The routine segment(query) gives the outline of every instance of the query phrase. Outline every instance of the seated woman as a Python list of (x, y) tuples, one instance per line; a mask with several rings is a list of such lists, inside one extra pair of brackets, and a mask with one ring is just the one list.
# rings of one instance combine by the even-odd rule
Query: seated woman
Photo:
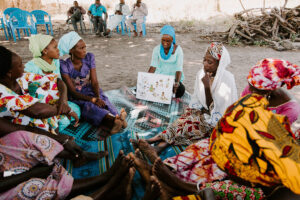
[[(57, 43), (53, 37), (49, 35), (38, 34), (36, 35), (32, 35), (29, 39), (29, 48), (32, 53), (33, 59), (25, 64), (25, 71), (28, 72), (41, 75), (46, 75), (53, 74), (57, 75), (59, 79), (61, 79), (59, 57), (59, 51), (57, 47)], [(60, 109), (68, 105), (77, 115), (80, 119), (80, 110), (79, 106), (71, 102), (67, 102), (67, 98), (60, 98), (58, 104)], [(71, 121), (67, 117), (63, 116), (59, 119), (59, 131), (63, 130), (70, 125)], [(74, 120), (72, 117), (72, 121)]]
[[(149, 168), (158, 179), (162, 186), (162, 190), (167, 193), (174, 192), (178, 195), (184, 195), (190, 193), (194, 193), (208, 186), (214, 190), (217, 199), (263, 199), (267, 197), (270, 199), (298, 199), (300, 192), (300, 148), (291, 131), (288, 119), (282, 115), (275, 114), (267, 108), (269, 103), (264, 97), (257, 94), (254, 94), (245, 96), (228, 108), (211, 135), (210, 140), (204, 139), (190, 146), (184, 151), (175, 157), (166, 159), (163, 163), (154, 150), (145, 140), (139, 140), (139, 147), (153, 164), (152, 170), (149, 166), (137, 156), (131, 156), (134, 160), (137, 170), (142, 172), (145, 177), (150, 173)], [(135, 154), (140, 154), (138, 149)], [(226, 181), (221, 181), (226, 178)]]
[(175, 83), (173, 88), (173, 92), (176, 98), (179, 98), (183, 96), (185, 92), (185, 88), (182, 82), (184, 80), (183, 67), (183, 52), (181, 46), (176, 44), (176, 38), (175, 31), (173, 27), (166, 24), (161, 30), (161, 34), (162, 36), (161, 40), (161, 44), (155, 47), (153, 51), (152, 57), (151, 66), (148, 71), (149, 73), (153, 73), (167, 75), (174, 76), (175, 80)]
[[(61, 115), (65, 115), (69, 117), (74, 117), (78, 119), (77, 115), (68, 106), (61, 106), (61, 104), (52, 104), (51, 106), (50, 100), (55, 100), (59, 102), (65, 102), (67, 95), (67, 89), (63, 81), (59, 79), (57, 81), (55, 76), (48, 75), (45, 77), (29, 73), (24, 73), (24, 66), (22, 63), (22, 59), (16, 54), (2, 46), (0, 46), (0, 60), (2, 64), (2, 69), (0, 73), (0, 117), (5, 117), (11, 119), (13, 123), (37, 127), (53, 133), (58, 133), (58, 121)], [(63, 98), (63, 100), (59, 101), (58, 98)]]
[(146, 141), (150, 143), (161, 142), (154, 148), (160, 153), (167, 145), (189, 145), (205, 137), (209, 137), (212, 130), (228, 106), (229, 106), (237, 100), (237, 91), (234, 77), (226, 68), (230, 63), (230, 57), (226, 48), (220, 43), (212, 43), (207, 50), (203, 61), (204, 67), (198, 72), (195, 83), (194, 90), (189, 107), (181, 117), (170, 125), (166, 130), (154, 137)]
[(122, 199), (131, 200), (131, 185), (135, 172), (134, 168), (132, 168), (132, 162), (129, 157), (125, 157), (121, 151), (112, 167), (106, 172), (101, 175), (95, 177), (79, 179), (74, 180), (72, 176), (63, 168), (58, 159), (65, 158), (68, 153), (64, 150), (64, 146), (59, 143), (55, 140), (46, 136), (36, 134), (24, 131), (18, 131), (5, 135), (0, 138), (0, 172), (9, 171), (18, 172), (16, 175), (1, 177), (0, 188), (0, 199), (10, 200), (15, 199), (24, 199), (28, 200), (43, 199), (69, 199), (83, 193), (89, 192), (89, 196), (95, 200), (99, 199)]
[(300, 113), (300, 106), (296, 100), (286, 91), (282, 88), (285, 84), (288, 89), (300, 84), (300, 67), (289, 62), (284, 60), (276, 59), (264, 59), (259, 62), (253, 67), (251, 69), (248, 76), (248, 84), (240, 96), (244, 96), (251, 93), (256, 93), (261, 95), (267, 98), (270, 103), (269, 108), (271, 110), (275, 113), (287, 116), (291, 124), (297, 120)]
[(86, 52), (86, 44), (76, 32), (70, 32), (62, 37), (59, 42), (59, 47), (62, 55), (70, 54), (72, 56), (66, 60), (62, 60), (60, 61), (62, 77), (66, 84), (70, 95), (70, 100), (81, 107), (82, 117), (85, 120), (89, 122), (96, 127), (103, 126), (109, 130), (111, 134), (118, 133), (122, 128), (126, 128), (127, 124), (126, 120), (127, 114), (124, 109), (122, 109), (119, 116), (117, 110), (103, 93), (102, 89), (100, 89), (98, 80), (97, 79), (96, 68), (94, 54)]

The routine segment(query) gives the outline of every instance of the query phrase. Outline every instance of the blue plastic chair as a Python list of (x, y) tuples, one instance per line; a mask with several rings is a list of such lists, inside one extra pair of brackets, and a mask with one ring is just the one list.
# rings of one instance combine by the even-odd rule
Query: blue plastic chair
[(10, 26), (9, 22), (10, 16), (14, 11), (19, 11), (22, 9), (12, 7), (10, 8), (8, 8), (4, 10), (3, 15), (4, 18), (4, 22), (6, 26), (9, 37), (10, 38), (12, 38), (12, 35)]
[[(49, 28), (50, 26), (51, 34), (52, 36), (53, 34), (53, 29), (51, 21), (51, 16), (46, 12), (42, 10), (35, 10), (30, 13), (34, 16), (35, 20), (36, 18), (35, 24), (35, 28), (37, 31), (37, 25), (45, 25), (47, 33), (48, 35), (49, 33)], [(48, 21), (44, 19), (46, 18), (48, 17)]]
[[(120, 23), (116, 28), (116, 32), (119, 33), (120, 33), (120, 27), (121, 29), (121, 34), (124, 35), (125, 35), (125, 32), (127, 32), (127, 27), (125, 21), (126, 23), (126, 17), (124, 14), (122, 17), (122, 21)], [(115, 15), (110, 15), (109, 18), (113, 17)]]
[(6, 40), (9, 40), (6, 29), (6, 24), (5, 26), (3, 18), (0, 18), (1, 23), (0, 28), (2, 28), (4, 32)]
[[(142, 32), (144, 38), (146, 35), (146, 16), (144, 16), (144, 20), (142, 24)], [(131, 36), (131, 31), (129, 26), (128, 29), (129, 27), (128, 36)], [(135, 30), (136, 32), (137, 30), (136, 23), (133, 23)]]
[[(36, 27), (35, 29), (35, 24), (32, 17), (31, 13), (21, 10), (19, 11), (15, 11), (10, 15), (9, 24), (14, 41), (15, 42), (16, 42), (16, 38), (15, 31), (17, 31), (19, 40), (20, 38), (20, 33), (19, 31), (20, 29), (26, 31), (28, 36), (29, 36), (29, 34), (28, 30), (30, 30), (31, 34), (37, 34)], [(30, 25), (29, 23), (30, 21)]]

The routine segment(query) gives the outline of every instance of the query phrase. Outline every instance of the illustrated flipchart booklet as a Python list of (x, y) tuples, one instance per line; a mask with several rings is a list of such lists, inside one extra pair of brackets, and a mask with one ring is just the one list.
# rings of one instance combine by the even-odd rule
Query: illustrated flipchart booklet
[(149, 73), (143, 72), (139, 72), (138, 74), (136, 98), (144, 100), (149, 101), (166, 104), (171, 104), (173, 93), (174, 76), (163, 75), (159, 74)]

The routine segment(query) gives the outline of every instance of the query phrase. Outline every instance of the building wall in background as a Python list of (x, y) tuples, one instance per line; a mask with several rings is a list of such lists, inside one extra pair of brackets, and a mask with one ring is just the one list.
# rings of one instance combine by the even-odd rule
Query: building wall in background
[[(193, 20), (204, 20), (221, 13), (227, 14), (231, 15), (242, 10), (239, 0), (174, 0), (142, 0), (148, 5), (149, 11), (149, 15), (147, 19), (148, 22), (161, 22), (170, 21)], [(3, 10), (8, 7), (18, 7), (30, 11), (36, 9), (42, 9), (50, 13), (55, 18), (55, 16), (65, 17), (65, 14), (70, 6), (73, 4), (73, 0), (0, 0), (0, 9)], [(242, 0), (243, 4), (246, 9), (262, 7), (263, 5), (263, 0)], [(107, 7), (110, 14), (112, 14), (114, 6), (120, 0), (101, 0), (101, 3)], [(266, 7), (271, 7), (275, 6), (279, 7), (284, 4), (284, 0), (265, 0), (266, 4)], [(94, 0), (78, 0), (79, 4), (88, 9), (91, 4), (94, 3)], [(294, 7), (300, 4), (300, 0), (289, 0), (287, 7)], [(135, 1), (135, 0), (126, 0), (126, 2), (131, 8)]]

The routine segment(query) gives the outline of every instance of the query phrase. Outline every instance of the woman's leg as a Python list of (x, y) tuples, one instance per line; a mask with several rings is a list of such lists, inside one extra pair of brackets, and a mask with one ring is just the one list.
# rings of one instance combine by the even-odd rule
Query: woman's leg
[(117, 116), (118, 117), (113, 116), (112, 114), (108, 113), (103, 119), (101, 123), (101, 125), (108, 129), (112, 135), (113, 134), (118, 133), (122, 128), (123, 124), (122, 120)]
[(57, 157), (60, 158), (72, 160), (73, 162), (74, 167), (79, 167), (84, 165), (88, 163), (93, 161), (98, 160), (108, 155), (108, 152), (106, 151), (101, 151), (97, 153), (90, 152), (84, 151), (82, 153), (79, 157), (75, 157), (74, 155), (69, 152), (65, 150), (64, 150), (58, 154)]
[(135, 173), (135, 168), (130, 168), (128, 173), (121, 179), (123, 180), (118, 180), (117, 178), (113, 177), (105, 186), (91, 194), (91, 197), (96, 200), (104, 200), (102, 199), (109, 200), (113, 200), (117, 199), (130, 200), (132, 197), (132, 183)]
[(126, 118), (127, 118), (127, 114), (125, 110), (125, 109), (122, 108), (120, 112), (120, 114), (114, 105), (109, 101), (108, 97), (104, 95), (102, 90), (100, 88), (100, 98), (105, 102), (106, 106), (106, 108), (112, 115), (116, 116), (120, 115), (119, 116), (123, 123), (122, 126), (122, 128), (126, 128), (127, 127), (127, 123)]
[(150, 144), (161, 141), (162, 139), (159, 135), (159, 134), (149, 139), (146, 139), (146, 141)]
[[(111, 186), (119, 183), (119, 182), (122, 178), (124, 176), (128, 173), (129, 168), (133, 166), (133, 162), (128, 155), (126, 158), (122, 153), (120, 153), (114, 164), (108, 171), (103, 174), (96, 177), (86, 178), (82, 179), (78, 179), (74, 181), (72, 189), (70, 194), (69, 197), (74, 197), (83, 193), (87, 191), (92, 191), (98, 189), (96, 188), (101, 188), (98, 192), (97, 194), (100, 195), (106, 192), (110, 187)], [(106, 186), (106, 185), (109, 181), (111, 183)]]
[(158, 144), (159, 145), (154, 146), (154, 148), (157, 152), (159, 154), (168, 147), (171, 145), (167, 143), (168, 142), (163, 141)]
[(190, 183), (183, 181), (179, 178), (162, 162), (160, 158), (157, 158), (153, 165), (152, 172), (159, 180), (171, 187), (178, 190), (186, 192), (189, 194), (193, 194), (197, 193), (197, 185), (193, 183)]

